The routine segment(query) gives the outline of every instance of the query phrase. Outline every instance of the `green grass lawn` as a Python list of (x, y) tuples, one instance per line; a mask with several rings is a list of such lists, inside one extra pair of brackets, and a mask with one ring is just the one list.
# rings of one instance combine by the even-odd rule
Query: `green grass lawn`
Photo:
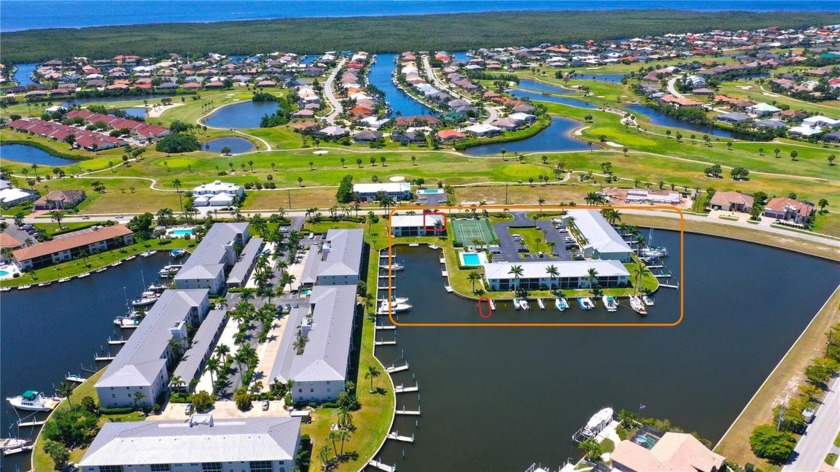
[(551, 254), (551, 247), (546, 242), (545, 234), (538, 228), (508, 228), (508, 231), (512, 234), (517, 234), (522, 236), (523, 241), (531, 254), (536, 254), (540, 252), (547, 254)]

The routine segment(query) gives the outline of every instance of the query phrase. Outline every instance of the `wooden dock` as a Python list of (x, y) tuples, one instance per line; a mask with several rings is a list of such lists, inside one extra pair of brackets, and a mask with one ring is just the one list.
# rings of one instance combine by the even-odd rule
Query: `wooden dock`
[(401, 393), (418, 392), (419, 390), (419, 383), (414, 386), (409, 387), (405, 387), (405, 386), (401, 384), (396, 386), (394, 392), (398, 394)]
[(403, 408), (404, 409), (399, 409), (395, 410), (395, 414), (397, 415), (410, 416), (421, 416), (421, 412), (418, 408), (418, 410), (407, 410)]
[(369, 461), (368, 465), (377, 469), (387, 472), (395, 472), (396, 470), (396, 465), (390, 466), (381, 462), (373, 459)]
[(399, 435), (398, 431), (390, 432), (387, 436), (388, 439), (392, 439), (397, 441), (409, 443), (414, 443), (415, 438), (413, 433), (411, 437), (407, 436), (403, 436)]

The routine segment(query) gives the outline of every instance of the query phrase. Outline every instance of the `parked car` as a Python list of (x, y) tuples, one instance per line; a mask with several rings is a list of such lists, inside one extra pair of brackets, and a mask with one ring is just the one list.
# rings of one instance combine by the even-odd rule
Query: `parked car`
[(194, 410), (195, 409), (193, 404), (191, 403), (187, 404), (187, 405), (185, 409), (185, 413), (186, 415), (190, 415), (193, 414)]
[(263, 411), (267, 411), (268, 410), (270, 405), (269, 400), (264, 400), (262, 403), (262, 409)]

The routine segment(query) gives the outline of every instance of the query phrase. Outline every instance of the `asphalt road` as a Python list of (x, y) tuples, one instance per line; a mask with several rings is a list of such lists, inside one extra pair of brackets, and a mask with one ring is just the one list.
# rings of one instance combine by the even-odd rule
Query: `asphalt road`
[(818, 471), (823, 463), (826, 456), (832, 449), (833, 442), (840, 430), (840, 377), (833, 379), (821, 406), (817, 411), (813, 421), (808, 427), (805, 434), (801, 438), (795, 448), (793, 458), (781, 471), (785, 472), (805, 472)]
[(340, 102), (336, 98), (334, 94), (334, 85), (335, 79), (338, 73), (347, 61), (346, 57), (340, 61), (333, 70), (326, 81), (323, 87), (323, 91), (326, 99), (327, 99), (333, 108), (333, 112), (325, 118), (329, 124), (334, 124), (336, 117), (340, 115), (343, 111), (343, 107)]

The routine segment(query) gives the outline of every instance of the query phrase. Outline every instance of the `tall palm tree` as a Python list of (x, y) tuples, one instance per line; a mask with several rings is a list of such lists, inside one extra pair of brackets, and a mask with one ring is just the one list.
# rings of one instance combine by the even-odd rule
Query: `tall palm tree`
[(206, 367), (211, 377), (211, 382), (214, 386), (216, 382), (215, 375), (217, 375), (220, 368), (220, 360), (216, 357), (212, 357), (208, 359)]
[(185, 383), (182, 377), (177, 375), (175, 375), (171, 378), (170, 383), (170, 385), (174, 386), (175, 388), (179, 388), (183, 386)]
[(338, 424), (343, 427), (348, 427), (352, 422), (352, 415), (347, 405), (342, 405), (339, 409), (337, 414), (338, 418)]
[(182, 184), (181, 183), (180, 179), (176, 179), (173, 181), (173, 185), (178, 195), (179, 202), (179, 206), (182, 213), (184, 212), (184, 209), (182, 201), (181, 193), (180, 189)]
[(524, 271), (523, 267), (520, 265), (512, 265), (509, 270), (508, 274), (512, 274), (514, 276), (516, 288), (519, 288), (519, 280), (522, 275), (523, 275)]
[(134, 408), (137, 409), (140, 402), (142, 402), (145, 397), (146, 399), (146, 397), (145, 393), (141, 392), (137, 391), (139, 392), (134, 392), (133, 397)]
[(288, 274), (286, 283), (288, 284), (290, 292), (292, 289), (292, 285), (296, 280), (296, 276), (292, 274)]
[(550, 265), (545, 269), (548, 274), (550, 278), (550, 288), (554, 289), (554, 282), (553, 284), (554, 279), (558, 277), (559, 276), (559, 272), (558, 268), (554, 265)]
[(478, 279), (479, 281), (481, 277), (480, 274), (476, 271), (471, 271), (468, 275), (468, 279), (470, 280), (472, 287), (472, 291), (475, 292), (475, 284)]
[(70, 406), (72, 406), (72, 401), (71, 403), (70, 397), (73, 391), (74, 387), (67, 382), (61, 382), (56, 388), (56, 393), (59, 397), (66, 398)]
[(341, 442), (341, 446), (340, 455), (343, 456), (344, 446), (345, 442), (349, 440), (352, 433), (349, 429), (341, 428), (337, 432), (339, 438)]
[(587, 279), (589, 283), (590, 288), (598, 284), (598, 274), (597, 270), (593, 267), (592, 267), (588, 269), (587, 274)]
[(335, 457), (336, 456), (338, 456), (338, 452), (337, 441), (339, 440), (339, 436), (337, 431), (335, 430), (331, 430), (328, 434), (327, 438), (326, 439), (331, 442), (333, 447)]
[(366, 373), (365, 374), (365, 379), (370, 378), (370, 393), (374, 392), (373, 382), (375, 378), (380, 377), (381, 373), (378, 368), (372, 365), (369, 365)]

